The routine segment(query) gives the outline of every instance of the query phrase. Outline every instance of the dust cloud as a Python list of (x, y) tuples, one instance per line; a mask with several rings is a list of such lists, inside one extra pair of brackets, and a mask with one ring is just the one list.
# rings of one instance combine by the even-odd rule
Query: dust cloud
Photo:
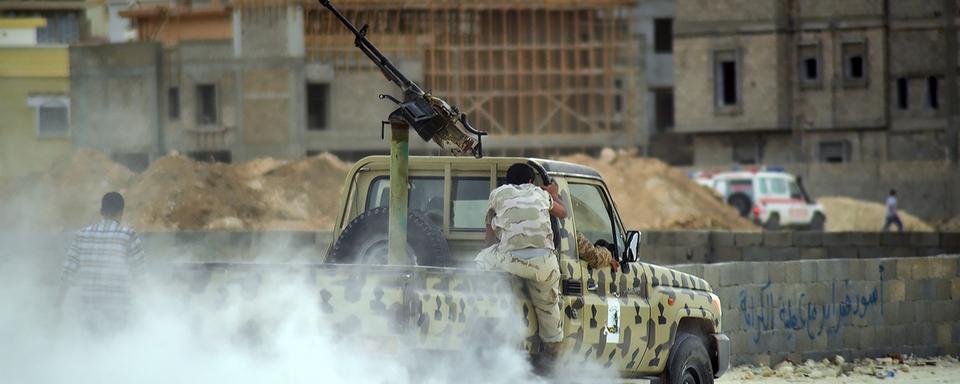
[[(0, 288), (5, 294), (0, 313), (0, 372), (8, 383), (172, 383), (183, 382), (228, 383), (543, 383), (547, 381), (533, 374), (526, 352), (519, 348), (523, 335), (522, 322), (516, 321), (517, 329), (499, 329), (508, 340), (495, 343), (476, 340), (474, 349), (440, 359), (416, 351), (393, 348), (389, 351), (336, 332), (320, 310), (315, 287), (304, 285), (302, 275), (278, 275), (265, 279), (255, 296), (227, 295), (228, 299), (215, 305), (200, 305), (198, 300), (186, 300), (190, 290), (181, 280), (167, 278), (178, 273), (169, 263), (157, 262), (175, 255), (148, 254), (150, 268), (145, 284), (138, 285), (135, 317), (127, 327), (110, 335), (92, 335), (76, 322), (75, 301), (70, 296), (61, 312), (54, 303), (59, 281), (59, 267), (64, 255), (52, 250), (47, 237), (23, 232), (0, 233)], [(612, 374), (598, 367), (577, 369), (592, 375), (592, 382), (612, 380)]]

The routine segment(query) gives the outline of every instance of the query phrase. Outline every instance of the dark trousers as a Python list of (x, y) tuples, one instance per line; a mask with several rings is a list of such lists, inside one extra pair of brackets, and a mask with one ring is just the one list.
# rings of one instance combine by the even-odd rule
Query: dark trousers
[(903, 230), (903, 225), (900, 219), (897, 215), (893, 215), (895, 216), (887, 216), (883, 227), (883, 231), (887, 231), (890, 225), (893, 224), (897, 226), (898, 230), (898, 232), (902, 232)]

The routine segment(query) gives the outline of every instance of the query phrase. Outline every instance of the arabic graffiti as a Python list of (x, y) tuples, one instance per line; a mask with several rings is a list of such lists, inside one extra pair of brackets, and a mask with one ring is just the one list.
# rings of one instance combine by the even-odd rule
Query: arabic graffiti
[(739, 308), (744, 325), (753, 335), (751, 339), (755, 343), (760, 342), (761, 332), (779, 329), (792, 330), (805, 330), (800, 334), (806, 334), (812, 341), (824, 334), (831, 335), (837, 334), (853, 318), (857, 317), (862, 319), (871, 316), (884, 316), (883, 301), (884, 266), (879, 266), (880, 278), (879, 282), (867, 286), (851, 284), (850, 280), (837, 280), (830, 282), (830, 298), (824, 302), (817, 302), (804, 292), (800, 292), (793, 296), (775, 295), (772, 285), (769, 281), (759, 290), (759, 294), (751, 295), (746, 288), (739, 292)]

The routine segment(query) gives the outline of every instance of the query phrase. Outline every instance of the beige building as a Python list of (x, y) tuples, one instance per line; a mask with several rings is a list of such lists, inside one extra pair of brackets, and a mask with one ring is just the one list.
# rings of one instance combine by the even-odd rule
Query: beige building
[(831, 162), (911, 160), (936, 160), (948, 158), (948, 143), (956, 143), (955, 133), (947, 128), (948, 116), (957, 114), (956, 88), (945, 84), (956, 84), (956, 24), (952, 17), (947, 23), (944, 14), (956, 15), (956, 0), (856, 1), (786, 0), (677, 0), (674, 33), (674, 71), (676, 115), (675, 131), (692, 135), (696, 165), (779, 164), (804, 161)]
[[(260, 156), (294, 158), (326, 150), (347, 158), (388, 151), (388, 142), (380, 139), (380, 123), (396, 106), (376, 98), (380, 93), (399, 93), (354, 45), (354, 36), (319, 3), (274, 0), (148, 7), (122, 12), (140, 34), (137, 42), (70, 47), (71, 92), (75, 100), (75, 145), (98, 149), (137, 169), (158, 155), (174, 150), (202, 159), (241, 161)], [(627, 148), (647, 145), (645, 106), (642, 47), (629, 28), (632, 0), (521, 2), (498, 0), (389, 2), (368, 0), (337, 3), (346, 16), (360, 25), (369, 24), (369, 37), (410, 78), (462, 110), (476, 127), (490, 132), (483, 145), (488, 154), (541, 155), (563, 152), (596, 151), (611, 146)], [(437, 153), (438, 148), (415, 137), (411, 142), (412, 153)]]
[(47, 22), (44, 18), (0, 18), (0, 117), (0, 179), (19, 177), (46, 169), (53, 160), (71, 151), (70, 126), (70, 101), (68, 97), (69, 71), (67, 46), (52, 44), (38, 45), (38, 29), (45, 27)]

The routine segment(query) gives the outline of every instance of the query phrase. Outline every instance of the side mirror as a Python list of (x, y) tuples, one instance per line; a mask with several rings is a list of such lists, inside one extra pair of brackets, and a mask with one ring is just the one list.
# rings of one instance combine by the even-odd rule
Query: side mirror
[(627, 263), (631, 262), (635, 262), (639, 260), (639, 254), (641, 239), (641, 232), (637, 231), (628, 231), (627, 233), (626, 246), (621, 261)]

